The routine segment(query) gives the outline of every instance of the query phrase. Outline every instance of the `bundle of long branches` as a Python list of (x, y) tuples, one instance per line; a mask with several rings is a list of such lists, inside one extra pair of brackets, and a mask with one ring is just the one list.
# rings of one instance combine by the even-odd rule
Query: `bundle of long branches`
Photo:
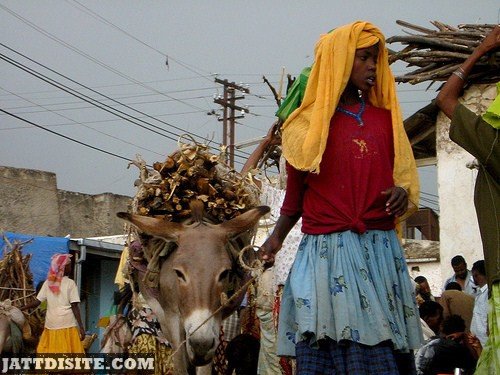
[(29, 268), (29, 264), (31, 259), (31, 254), (23, 255), (21, 250), (26, 242), (17, 242), (10, 243), (4, 235), (4, 241), (5, 245), (3, 251), (3, 258), (0, 262), (0, 301), (10, 299), (14, 305), (22, 305), (27, 303), (29, 298), (34, 295), (33, 278), (32, 274)]
[[(472, 24), (464, 24), (453, 27), (437, 21), (432, 21), (431, 24), (435, 26), (437, 31), (398, 20), (396, 23), (412, 31), (405, 31), (409, 35), (394, 36), (387, 39), (387, 43), (400, 43), (407, 46), (399, 52), (391, 52), (389, 59), (391, 63), (399, 60), (407, 63), (407, 67), (414, 68), (411, 72), (394, 77), (397, 82), (407, 82), (414, 84), (426, 81), (445, 81), (470, 55), (495, 25), (487, 24), (476, 25)], [(492, 83), (500, 80), (500, 51), (481, 58), (474, 67), (468, 78), (469, 83)]]
[[(29, 240), (24, 242), (16, 241), (10, 242), (5, 235), (3, 237), (5, 245), (2, 251), (3, 257), (0, 261), (0, 301), (11, 300), (14, 306), (20, 307), (33, 301), (36, 297), (32, 274), (29, 267), (31, 259), (31, 254), (22, 255), (22, 247), (33, 240)], [(39, 333), (43, 330), (44, 322), (44, 314), (39, 308), (26, 317), (32, 329), (32, 336), (37, 337)]]
[(162, 162), (155, 162), (152, 169), (147, 167), (145, 162), (138, 156), (136, 161), (131, 162), (140, 169), (140, 177), (136, 182), (138, 190), (133, 203), (133, 211), (142, 215), (163, 217), (167, 220), (179, 222), (189, 217), (191, 213), (189, 206), (190, 200), (197, 199), (203, 202), (208, 218), (215, 222), (221, 222), (235, 217), (247, 210), (258, 205), (259, 199), (259, 190), (247, 176), (242, 176), (222, 161), (223, 155), (210, 154), (208, 146), (194, 142), (186, 143), (179, 142), (179, 148), (171, 154)]

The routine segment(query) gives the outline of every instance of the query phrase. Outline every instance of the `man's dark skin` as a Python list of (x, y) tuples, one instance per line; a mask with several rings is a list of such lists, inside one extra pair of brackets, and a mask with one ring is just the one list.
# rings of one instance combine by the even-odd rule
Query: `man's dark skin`
[(452, 264), (453, 269), (455, 274), (456, 282), (459, 283), (463, 291), (465, 288), (465, 282), (468, 274), (467, 265), (465, 262), (462, 262), (457, 265), (453, 266)]

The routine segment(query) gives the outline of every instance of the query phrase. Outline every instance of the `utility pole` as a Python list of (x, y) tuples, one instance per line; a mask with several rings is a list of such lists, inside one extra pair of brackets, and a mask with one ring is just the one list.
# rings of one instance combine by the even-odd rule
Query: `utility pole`
[[(235, 133), (235, 120), (244, 117), (244, 113), (249, 113), (248, 108), (242, 107), (235, 104), (237, 100), (244, 99), (244, 96), (236, 96), (236, 91), (237, 91), (249, 94), (249, 89), (228, 81), (215, 78), (215, 82), (224, 85), (224, 90), (223, 97), (218, 97), (214, 99), (214, 103), (221, 105), (223, 108), (223, 117), (218, 120), (223, 122), (223, 137), (222, 142), (223, 146), (226, 146), (227, 154), (226, 152), (227, 158), (226, 162), (230, 165), (231, 168), (234, 168)], [(236, 115), (236, 111), (240, 112), (240, 115)]]

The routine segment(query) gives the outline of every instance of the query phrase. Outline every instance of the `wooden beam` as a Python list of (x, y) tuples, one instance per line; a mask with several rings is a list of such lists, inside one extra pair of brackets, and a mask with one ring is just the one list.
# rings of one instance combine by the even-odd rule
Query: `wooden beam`
[(419, 167), (423, 167), (428, 166), (437, 165), (437, 157), (430, 157), (428, 158), (417, 159), (416, 162), (416, 166)]

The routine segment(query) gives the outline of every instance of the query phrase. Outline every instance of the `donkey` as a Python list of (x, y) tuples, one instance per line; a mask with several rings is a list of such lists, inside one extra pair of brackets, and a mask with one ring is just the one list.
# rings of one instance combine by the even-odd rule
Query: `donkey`
[(3, 352), (10, 352), (17, 355), (20, 352), (23, 345), (22, 340), (22, 331), (27, 324), (25, 317), (20, 309), (12, 305), (10, 300), (5, 300), (0, 302), (0, 354)]
[(197, 366), (205, 366), (211, 362), (218, 344), (221, 321), (236, 309), (238, 302), (219, 310), (223, 303), (222, 296), (238, 290), (249, 276), (238, 265), (237, 261), (239, 250), (249, 244), (250, 238), (249, 232), (254, 229), (260, 218), (269, 212), (269, 206), (258, 206), (228, 221), (217, 224), (211, 224), (204, 218), (203, 202), (194, 200), (191, 205), (191, 220), (187, 223), (168, 222), (162, 219), (121, 212), (116, 215), (135, 226), (143, 233), (175, 244), (174, 250), (161, 261), (158, 289), (157, 293), (153, 293), (139, 276), (139, 287), (147, 302), (157, 316), (163, 332), (171, 344), (174, 354), (173, 360), (176, 374), (195, 374)]

